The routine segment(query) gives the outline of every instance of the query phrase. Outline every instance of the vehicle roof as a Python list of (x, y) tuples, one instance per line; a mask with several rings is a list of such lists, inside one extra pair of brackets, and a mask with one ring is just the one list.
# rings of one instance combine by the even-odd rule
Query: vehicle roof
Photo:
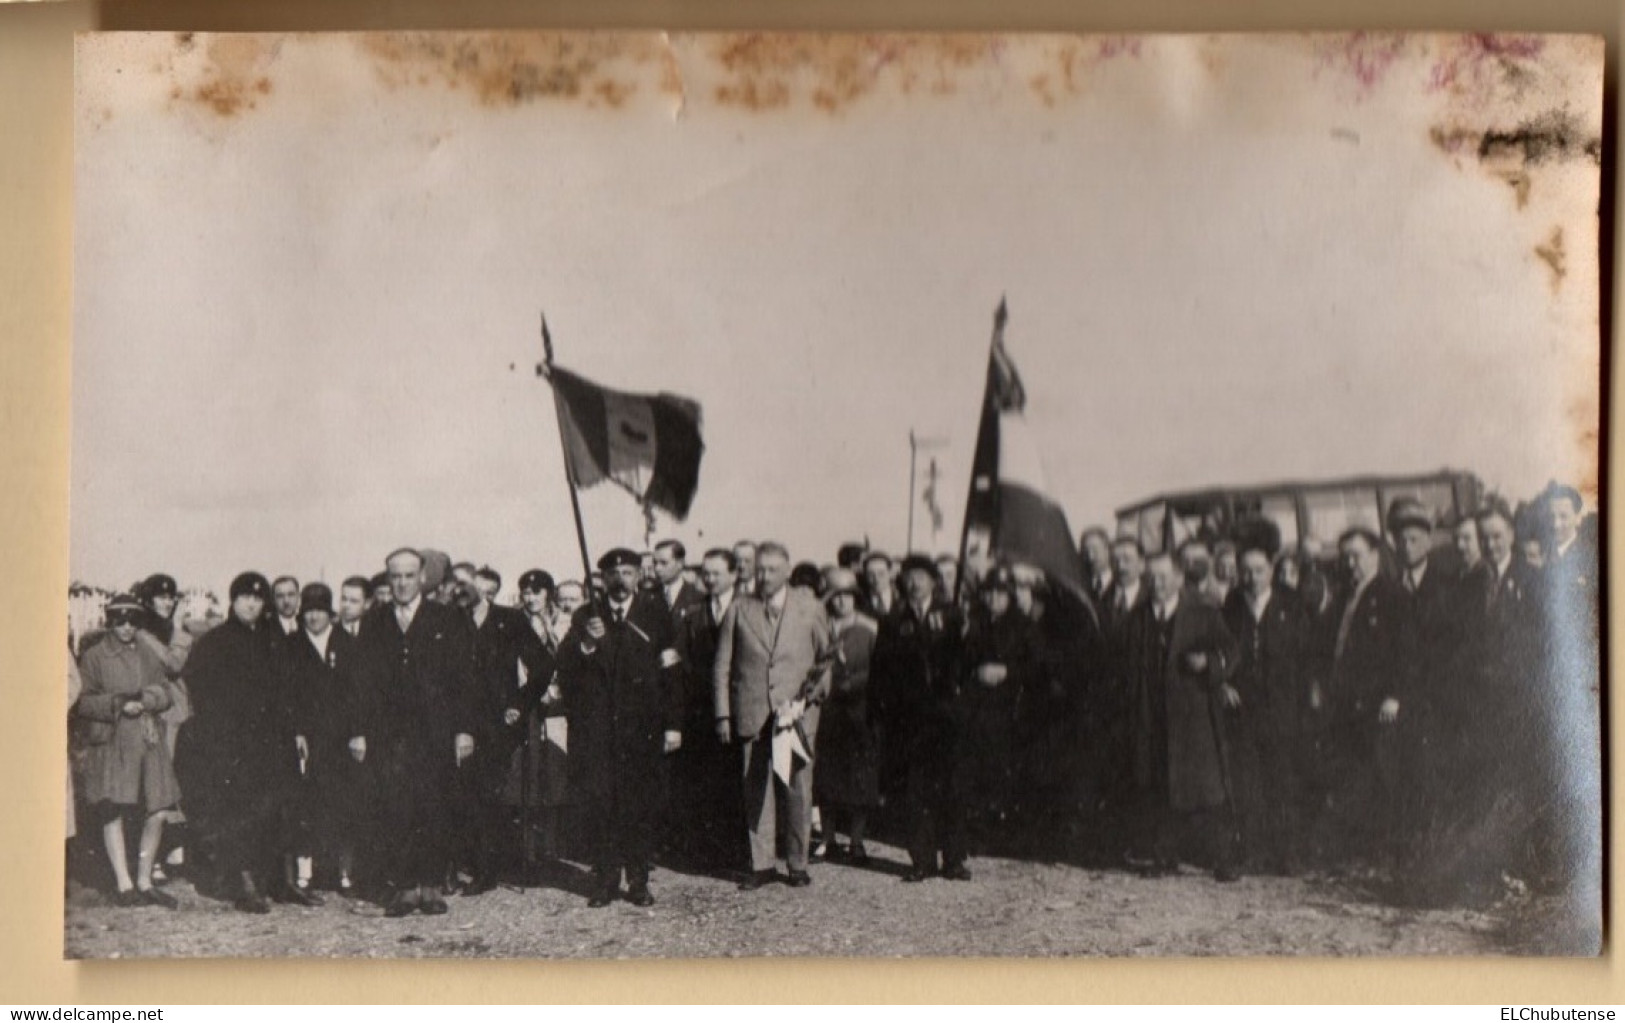
[(1213, 486), (1183, 491), (1165, 493), (1117, 508), (1115, 515), (1119, 517), (1139, 512), (1158, 504), (1205, 498), (1214, 499), (1229, 495), (1294, 491), (1311, 491), (1371, 487), (1391, 487), (1430, 482), (1456, 482), (1464, 478), (1472, 478), (1473, 474), (1467, 471), (1445, 468), (1434, 472), (1399, 475), (1365, 474), (1328, 480), (1286, 481), (1249, 485)]

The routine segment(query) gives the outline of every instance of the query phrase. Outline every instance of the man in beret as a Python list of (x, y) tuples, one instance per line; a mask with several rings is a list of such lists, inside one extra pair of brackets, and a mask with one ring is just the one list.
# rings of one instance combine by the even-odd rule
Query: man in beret
[(1395, 727), (1404, 778), (1400, 825), (1406, 847), (1414, 851), (1424, 849), (1436, 829), (1452, 782), (1450, 773), (1461, 754), (1453, 745), (1473, 714), (1475, 698), (1462, 657), (1463, 618), (1459, 612), (1454, 581), (1433, 554), (1435, 515), (1414, 497), (1400, 497), (1390, 504), (1387, 525), (1400, 561), (1399, 581), (1407, 597), (1407, 615), (1404, 623), (1405, 695)]
[(434, 916), (448, 911), (440, 892), (450, 857), (450, 804), (456, 767), (474, 754), (477, 727), (472, 639), (468, 622), (455, 608), (427, 599), (423, 591), (424, 557), (405, 547), (386, 558), (392, 601), (373, 608), (361, 632), (358, 671), (359, 733), (352, 737), (375, 776), (380, 797), (378, 833), (383, 879), (393, 892), (385, 906), (386, 916), (402, 916), (415, 911)]
[[(826, 612), (814, 594), (789, 585), (792, 564), (787, 550), (777, 542), (765, 542), (758, 549), (756, 593), (736, 597), (721, 618), (711, 676), (715, 706), (715, 733), (721, 743), (740, 743), (744, 802), (752, 871), (740, 888), (752, 891), (775, 879), (781, 845), (790, 886), (810, 885), (808, 866), (813, 805), (812, 764), (818, 721), (818, 707), (828, 693), (833, 643)], [(800, 739), (800, 755), (792, 747)]]
[(657, 595), (640, 594), (641, 557), (629, 549), (615, 548), (599, 560), (608, 598), (579, 608), (557, 656), (561, 705), (568, 719), (572, 786), (587, 805), (587, 849), (594, 876), (593, 909), (608, 906), (618, 897), (624, 872), (630, 902), (643, 908), (654, 903), (648, 880), (664, 811), (666, 756), (681, 747), (682, 701), (681, 663), (670, 613)]

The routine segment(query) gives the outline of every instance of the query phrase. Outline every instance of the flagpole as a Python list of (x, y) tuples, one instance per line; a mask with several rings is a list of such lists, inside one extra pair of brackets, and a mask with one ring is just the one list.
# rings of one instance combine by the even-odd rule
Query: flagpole
[(918, 448), (914, 431), (911, 427), (909, 434), (910, 458), (908, 517), (906, 548), (905, 554), (912, 553), (913, 549), (915, 506), (916, 464)]
[(989, 399), (990, 373), (993, 348), (1001, 342), (1008, 315), (1005, 296), (1001, 295), (1001, 299), (995, 313), (993, 331), (989, 347), (989, 370), (984, 383), (983, 401), (976, 445), (972, 453), (972, 467), (969, 480), (959, 548), (959, 568), (954, 599), (956, 604), (962, 604), (967, 583), (968, 569), (968, 540), (971, 522), (971, 512), (975, 501), (976, 485), (976, 459), (979, 454), (982, 441), (982, 431), (989, 413)]
[[(562, 406), (555, 391), (555, 406), (559, 421), (559, 432), (564, 466), (583, 569), (583, 588), (591, 602), (596, 603), (598, 598), (597, 588), (593, 586), (591, 560), (585, 535), (583, 517), (579, 500), (578, 487), (565, 435)], [(544, 362), (537, 367), (538, 374), (551, 381), (554, 356), (552, 341), (544, 313), (541, 318), (541, 331), (544, 348)]]

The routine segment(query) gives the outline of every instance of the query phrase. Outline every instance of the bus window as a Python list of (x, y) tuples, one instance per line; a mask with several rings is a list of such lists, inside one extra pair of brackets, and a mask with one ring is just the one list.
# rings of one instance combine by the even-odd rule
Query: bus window
[(1443, 528), (1453, 522), (1457, 510), (1453, 486), (1449, 480), (1432, 480), (1420, 484), (1388, 485), (1383, 486), (1383, 496), (1389, 508), (1397, 500), (1403, 497), (1410, 497), (1416, 499), (1435, 516), (1436, 523)]
[(1303, 495), (1307, 516), (1308, 534), (1329, 545), (1333, 544), (1346, 530), (1355, 526), (1364, 526), (1382, 535), (1381, 517), (1375, 489), (1362, 487), (1354, 488), (1307, 491)]
[(1262, 498), (1259, 514), (1276, 525), (1279, 530), (1282, 549), (1297, 546), (1299, 539), (1296, 503), (1292, 495), (1272, 495)]
[(1142, 546), (1148, 554), (1163, 550), (1163, 528), (1166, 511), (1164, 504), (1155, 504), (1141, 511), (1139, 515), (1139, 539)]

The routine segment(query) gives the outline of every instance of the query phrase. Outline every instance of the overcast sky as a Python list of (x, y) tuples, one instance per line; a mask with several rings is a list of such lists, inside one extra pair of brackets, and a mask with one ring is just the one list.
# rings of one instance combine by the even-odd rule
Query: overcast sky
[[(355, 46), (341, 39), (289, 38), (265, 69), (271, 88), (236, 118), (175, 99), (169, 77), (142, 73), (174, 43), (165, 37), (81, 46), (71, 572), (111, 587), (158, 569), (218, 588), (243, 567), (310, 578), (376, 572), (390, 548), (418, 543), (499, 567), (511, 581), (532, 565), (579, 574), (550, 391), (534, 375), (545, 308), (562, 363), (609, 386), (683, 393), (703, 405), (706, 454), (690, 521), (660, 527), (696, 549), (746, 536), (783, 538), (795, 556), (824, 562), (849, 538), (901, 550), (908, 518), (909, 429), (941, 440), (943, 533), (916, 517), (916, 547), (956, 547), (994, 306), (1009, 296), (1008, 347), (1024, 378), (1050, 484), (1077, 529), (1154, 492), (1207, 484), (1458, 467), (1520, 496), (1583, 467), (1566, 409), (1595, 395), (1595, 227), (1596, 165), (1564, 161), (1539, 169), (1522, 209), (1507, 181), (1429, 140), (1453, 99), (1428, 92), (1422, 56), (1373, 85), (1332, 75), (1313, 46), (1165, 40), (1093, 69), (1089, 88), (1048, 107), (1024, 87), (1019, 51), (949, 97), (879, 91), (832, 117), (802, 103), (764, 114), (708, 102), (700, 47), (686, 51), (684, 113), (648, 88), (613, 113), (549, 100), (487, 109), (440, 85), (388, 91)], [(591, 548), (643, 543), (641, 511), (608, 486), (584, 495)], [(1559, 284), (1534, 250), (1563, 225), (1567, 275)], [(1576, 110), (1595, 123), (1585, 75)]]

